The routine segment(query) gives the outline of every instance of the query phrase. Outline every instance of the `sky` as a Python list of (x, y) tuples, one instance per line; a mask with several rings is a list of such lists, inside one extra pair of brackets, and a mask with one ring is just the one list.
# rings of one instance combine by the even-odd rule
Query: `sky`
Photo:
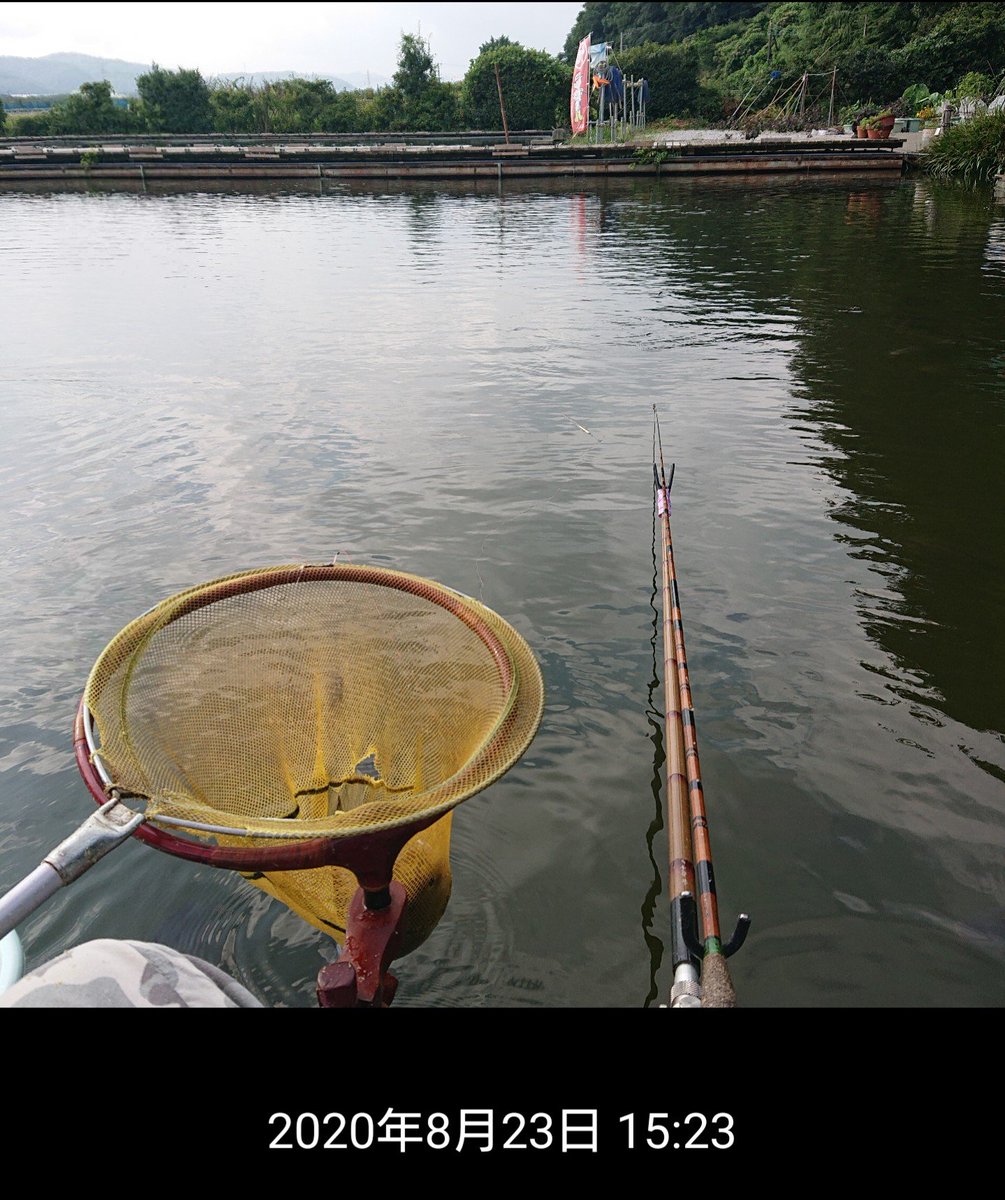
[(420, 33), (429, 43), (443, 80), (461, 79), (482, 42), (502, 34), (531, 48), (559, 54), (581, 8), (581, 3), (189, 3), (59, 3), (0, 3), (0, 56), (37, 57), (57, 52), (74, 52), (147, 64), (155, 61), (164, 68), (197, 68), (205, 75), (291, 70), (306, 75), (335, 76), (368, 71), (388, 79), (394, 74), (401, 33)]

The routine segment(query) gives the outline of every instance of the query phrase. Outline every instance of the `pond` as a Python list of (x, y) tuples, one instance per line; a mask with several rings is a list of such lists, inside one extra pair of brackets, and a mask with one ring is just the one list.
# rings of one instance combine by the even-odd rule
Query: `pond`
[[(744, 1006), (956, 1006), (1005, 1002), (1005, 690), (1002, 683), (1005, 390), (1005, 209), (989, 196), (903, 180), (780, 178), (728, 182), (641, 179), (600, 183), (329, 185), (314, 193), (280, 186), (218, 192), (12, 189), (0, 193), (6, 448), (0, 468), (5, 575), (0, 626), (6, 670), (0, 685), (0, 888), (17, 882), (92, 809), (73, 762), (70, 728), (85, 678), (101, 649), (124, 624), (172, 592), (236, 570), (275, 563), (356, 560), (427, 576), (484, 601), (525, 636), (543, 669), (547, 700), (541, 731), (518, 767), (454, 814), (452, 901), (431, 938), (397, 965), (399, 1007), (644, 1007), (666, 1002), (670, 981), (652, 481), (653, 404), (674, 475), (673, 532), (722, 922), (750, 911), (753, 932), (730, 966)], [(270, 1006), (311, 1005), (317, 969), (333, 955), (327, 938), (234, 874), (185, 863), (127, 843), (22, 925), (30, 967), (87, 937), (162, 941), (225, 967)]]

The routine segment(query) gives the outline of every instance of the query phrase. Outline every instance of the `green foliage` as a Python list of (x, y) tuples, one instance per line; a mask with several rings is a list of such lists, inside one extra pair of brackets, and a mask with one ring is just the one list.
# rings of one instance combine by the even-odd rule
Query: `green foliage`
[(388, 107), (383, 98), (383, 93), (389, 89), (379, 89), (370, 88), (359, 90), (353, 93), (357, 107), (356, 129), (362, 131), (380, 132), (387, 129), (387, 121), (390, 115)]
[(995, 81), (987, 74), (975, 71), (970, 71), (961, 78), (954, 90), (956, 95), (962, 98), (972, 98), (988, 100), (993, 98), (995, 91)]
[(568, 123), (568, 105), (572, 72), (566, 64), (542, 51), (528, 49), (518, 44), (508, 42), (483, 51), (471, 63), (462, 84), (461, 102), (464, 121), (469, 128), (496, 129), (502, 126), (495, 72), (497, 64), (509, 129), (540, 129)]
[(6, 113), (2, 101), (0, 101), (0, 132), (4, 131), (6, 127)]
[(637, 148), (633, 155), (633, 164), (661, 164), (673, 159), (677, 159), (682, 156), (680, 151), (672, 151), (667, 148), (658, 148), (654, 146)]
[(880, 102), (900, 95), (911, 79), (917, 77), (903, 61), (903, 56), (883, 46), (860, 45), (841, 57), (838, 67), (843, 95), (863, 97), (872, 102)]
[(753, 15), (767, 5), (763, 3), (588, 3), (583, 7), (565, 43), (564, 52), (567, 61), (574, 62), (579, 42), (587, 33), (592, 33), (594, 42), (607, 40), (617, 49), (633, 47), (649, 43), (670, 44), (706, 28), (727, 24)]
[(258, 86), (236, 82), (213, 88), (210, 93), (212, 127), (218, 132), (239, 134), (352, 132), (360, 129), (361, 92), (335, 92), (331, 81), (294, 78), (268, 83)]
[(626, 48), (647, 40), (686, 47), (696, 54), (705, 99), (692, 106), (711, 115), (711, 97), (717, 93), (730, 112), (745, 98), (759, 108), (768, 106), (809, 71), (811, 98), (825, 113), (829, 103), (829, 71), (837, 67), (836, 101), (839, 107), (889, 103), (920, 78), (945, 92), (966, 72), (977, 72), (999, 80), (1005, 72), (1005, 4), (936, 2), (873, 3), (664, 4), (586, 3), (565, 43), (570, 59), (581, 37), (588, 32), (619, 47), (622, 34)]
[(998, 3), (952, 4), (936, 16), (924, 32), (904, 46), (900, 52), (910, 67), (913, 78), (926, 78), (936, 87), (945, 90), (967, 73), (973, 71), (984, 72), (999, 79), (1005, 69), (1005, 5)]
[(1005, 172), (1005, 112), (978, 115), (943, 132), (932, 142), (923, 159), (925, 169), (934, 176), (945, 179), (956, 178), (972, 183), (990, 181), (999, 173)]
[(357, 107), (352, 99), (342, 99), (329, 80), (290, 79), (265, 84), (261, 90), (262, 109), (269, 132), (347, 132), (353, 128)]
[(137, 77), (137, 88), (140, 98), (142, 118), (147, 129), (153, 132), (184, 133), (204, 133), (213, 129), (209, 87), (198, 70), (180, 69), (171, 72), (153, 64), (151, 71)]
[(259, 101), (261, 89), (237, 82), (215, 87), (210, 90), (210, 104), (212, 125), (215, 132), (235, 134), (251, 134), (264, 131), (264, 108)]
[(902, 100), (908, 115), (914, 115), (929, 104), (931, 99), (931, 92), (927, 85), (919, 83), (911, 85), (905, 89), (902, 95)]
[[(709, 99), (699, 84), (699, 61), (697, 53), (688, 45), (659, 45), (651, 43), (623, 51), (614, 57), (626, 76), (647, 79), (649, 84), (649, 99), (646, 118), (653, 120), (667, 116), (702, 115), (701, 110)], [(718, 104), (713, 111), (718, 112)]]
[(19, 114), (10, 118), (8, 133), (12, 136), (39, 137), (49, 136), (52, 131), (49, 112)]
[(378, 129), (409, 131), (445, 131), (458, 128), (460, 124), (460, 86), (441, 81), (427, 42), (417, 35), (403, 34), (399, 51), (398, 65), (391, 86), (376, 93), (371, 110)]
[(111, 85), (107, 80), (85, 83), (63, 103), (55, 105), (46, 116), (44, 134), (84, 134), (93, 135), (116, 132), (123, 133), (132, 131), (136, 125), (135, 117), (131, 111), (116, 106), (113, 101)]
[(478, 52), (478, 56), (505, 46), (516, 45), (511, 39), (503, 35), (489, 39), (480, 46)]

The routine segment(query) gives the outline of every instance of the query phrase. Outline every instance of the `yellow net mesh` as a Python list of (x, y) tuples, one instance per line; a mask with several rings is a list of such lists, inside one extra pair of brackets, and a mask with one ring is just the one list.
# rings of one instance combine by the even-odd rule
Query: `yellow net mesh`
[[(516, 762), (536, 733), (544, 703), (541, 673), (527, 644), (504, 620), (479, 603), (424, 579), (382, 569), (341, 565), (287, 566), (229, 576), (170, 597), (126, 627), (106, 648), (88, 678), (84, 700), (98, 727), (101, 757), (118, 788), (148, 798), (147, 815), (219, 827), (218, 843), (264, 845), (267, 839), (354, 838), (371, 830), (406, 829), (442, 817), (413, 836), (399, 856), (394, 875), (406, 886), (412, 945), (436, 923), (449, 893), (449, 814), (453, 806), (490, 784)], [(339, 937), (356, 880), (343, 868), (327, 867), (248, 876), (321, 929)]]

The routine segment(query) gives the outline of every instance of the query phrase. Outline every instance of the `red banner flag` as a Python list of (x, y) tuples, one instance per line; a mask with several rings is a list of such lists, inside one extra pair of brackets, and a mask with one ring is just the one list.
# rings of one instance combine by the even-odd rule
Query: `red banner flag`
[(591, 35), (588, 35), (580, 42), (574, 69), (570, 101), (571, 126), (573, 134), (582, 133), (588, 129), (590, 84), (590, 57)]

